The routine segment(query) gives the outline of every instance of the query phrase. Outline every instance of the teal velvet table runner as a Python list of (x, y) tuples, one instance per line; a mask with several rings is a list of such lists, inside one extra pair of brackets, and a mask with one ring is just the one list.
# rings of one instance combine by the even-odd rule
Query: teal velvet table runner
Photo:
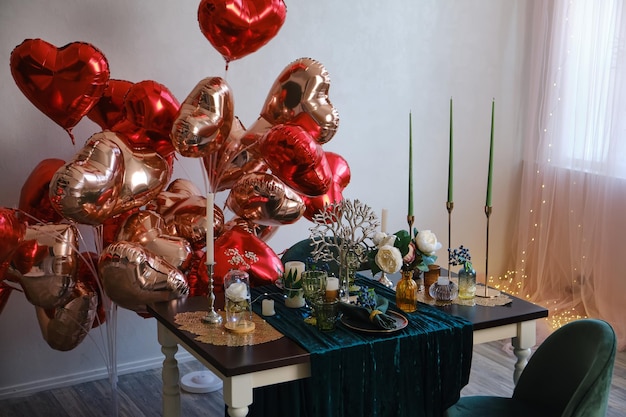
[[(462, 387), (468, 384), (472, 353), (472, 325), (467, 320), (450, 315), (432, 306), (419, 304), (417, 312), (403, 313), (409, 322), (406, 328), (393, 333), (374, 334), (357, 332), (339, 323), (333, 332), (321, 332), (303, 320), (308, 314), (307, 308), (293, 309), (285, 307), (281, 291), (276, 286), (253, 287), (253, 299), (264, 294), (266, 298), (274, 299), (276, 315), (264, 318), (276, 329), (299, 344), (311, 353), (311, 377), (303, 380), (256, 389), (249, 416), (344, 417), (350, 416), (393, 417), (440, 416), (444, 410), (458, 400)], [(395, 305), (395, 292), (368, 278), (357, 276), (357, 285), (375, 287), (376, 293), (390, 299), (389, 309), (400, 312)], [(256, 314), (262, 314), (259, 301), (253, 307)]]

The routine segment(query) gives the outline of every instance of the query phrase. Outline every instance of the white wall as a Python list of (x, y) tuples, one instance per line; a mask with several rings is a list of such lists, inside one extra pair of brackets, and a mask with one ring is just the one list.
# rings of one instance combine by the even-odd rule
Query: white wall
[[(342, 118), (338, 132), (325, 148), (346, 157), (352, 172), (352, 181), (343, 196), (365, 202), (379, 213), (382, 208), (389, 208), (389, 229), (397, 230), (406, 226), (408, 148), (408, 112), (413, 114), (416, 228), (433, 230), (447, 246), (447, 214), (446, 208), (449, 99), (454, 98), (455, 160), (455, 206), (452, 218), (452, 246), (463, 244), (471, 249), (477, 271), (484, 273), (485, 245), (485, 203), (491, 100), (496, 99), (494, 209), (491, 219), (490, 273), (499, 274), (509, 251), (510, 224), (516, 207), (521, 144), (517, 129), (523, 89), (521, 84), (525, 13), (529, 0), (506, 1), (494, 0), (404, 0), (385, 2), (369, 0), (287, 1), (287, 20), (278, 35), (258, 52), (232, 63), (226, 77), (234, 93), (236, 113), (247, 126), (255, 120), (274, 79), (287, 64), (300, 57), (311, 57), (323, 62), (331, 76), (330, 98)], [(197, 24), (197, 1), (135, 0), (67, 0), (60, 2), (37, 0), (2, 0), (0, 7), (0, 139), (3, 148), (0, 157), (0, 206), (16, 208), (22, 183), (37, 163), (46, 158), (69, 159), (89, 136), (101, 129), (85, 118), (74, 130), (78, 142), (75, 148), (63, 130), (34, 107), (17, 88), (10, 73), (9, 58), (12, 49), (28, 38), (41, 38), (59, 47), (76, 40), (91, 43), (102, 51), (109, 61), (112, 78), (136, 82), (149, 79), (166, 85), (181, 102), (200, 79), (209, 76), (225, 76), (223, 59), (203, 36)], [(96, 330), (76, 349), (64, 353), (51, 350), (41, 337), (32, 305), (14, 291), (0, 318), (0, 396), (72, 380), (78, 376), (101, 372), (106, 363), (106, 330)], [(128, 311), (121, 311), (118, 329), (118, 361), (122, 369), (160, 361), (154, 319), (143, 319)], [(279, 231), (268, 243), (278, 252), (308, 235), (309, 222), (304, 219)], [(199, 161), (181, 157), (173, 178), (188, 178), (203, 186)], [(445, 250), (440, 253), (445, 265)]]

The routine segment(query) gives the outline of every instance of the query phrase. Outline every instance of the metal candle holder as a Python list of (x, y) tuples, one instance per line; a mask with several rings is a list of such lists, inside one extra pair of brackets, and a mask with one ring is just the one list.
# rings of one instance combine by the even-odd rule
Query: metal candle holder
[(451, 248), (451, 214), (454, 206), (454, 202), (449, 201), (447, 203), (446, 201), (446, 206), (448, 213), (448, 263), (447, 276), (450, 280), (451, 272), (450, 250)]
[(214, 306), (215, 298), (214, 291), (214, 282), (213, 278), (214, 270), (214, 264), (206, 264), (207, 268), (208, 276), (208, 293), (207, 297), (209, 302), (209, 310), (206, 316), (202, 318), (203, 322), (211, 324), (221, 324), (223, 319), (220, 314), (215, 311)]
[(492, 289), (488, 287), (488, 271), (489, 263), (488, 259), (489, 251), (489, 224), (490, 216), (492, 212), (492, 207), (485, 205), (485, 213), (487, 221), (486, 224), (486, 254), (485, 277), (484, 292), (476, 291), (476, 296), (486, 298), (492, 298), (497, 297), (500, 293), (498, 290)]

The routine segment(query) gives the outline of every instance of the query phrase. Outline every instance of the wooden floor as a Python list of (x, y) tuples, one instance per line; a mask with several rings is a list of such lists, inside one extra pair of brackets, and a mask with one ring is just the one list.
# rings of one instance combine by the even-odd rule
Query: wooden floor
[[(0, 402), (0, 417), (114, 417), (116, 408), (118, 417), (153, 417), (161, 415), (161, 369), (156, 369), (138, 373), (119, 376), (118, 386), (117, 408), (107, 379), (34, 394), (26, 397), (8, 399)], [(510, 345), (494, 342), (475, 347), (470, 382), (462, 391), (462, 395), (491, 395), (510, 396), (513, 388), (512, 371), (515, 359), (509, 349)], [(182, 393), (182, 417), (224, 417), (224, 407), (221, 392), (206, 394)], [(616, 361), (607, 417), (626, 417), (626, 352), (619, 352)], [(199, 363), (194, 361), (179, 364), (181, 375), (204, 368)]]

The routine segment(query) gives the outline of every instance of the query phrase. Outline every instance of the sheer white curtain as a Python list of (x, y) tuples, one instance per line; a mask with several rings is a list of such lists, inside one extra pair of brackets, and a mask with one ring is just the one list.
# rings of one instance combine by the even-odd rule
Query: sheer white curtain
[(626, 197), (626, 11), (622, 0), (553, 0), (532, 2), (527, 58), (528, 105), (522, 126), (524, 146), (520, 212), (516, 230), (515, 265), (510, 284), (517, 293), (551, 309), (551, 322), (556, 327), (575, 318), (585, 316), (601, 318), (611, 323), (618, 334), (620, 350), (626, 349)]

